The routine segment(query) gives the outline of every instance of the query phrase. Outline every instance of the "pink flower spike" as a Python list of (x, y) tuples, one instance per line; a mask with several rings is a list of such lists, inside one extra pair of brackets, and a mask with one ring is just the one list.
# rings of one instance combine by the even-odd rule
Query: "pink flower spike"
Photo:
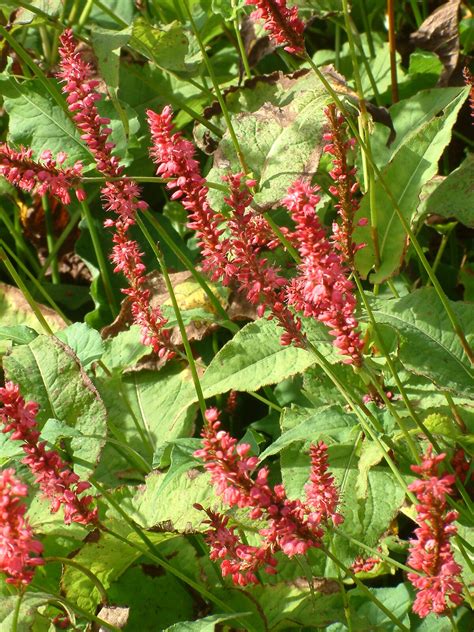
[(447, 496), (451, 495), (455, 477), (450, 474), (439, 475), (438, 470), (439, 465), (445, 458), (446, 454), (432, 455), (432, 446), (430, 445), (420, 465), (410, 467), (413, 471), (421, 476), (407, 487), (416, 495), (420, 504), (416, 505), (418, 528), (414, 531), (416, 538), (410, 541), (410, 554), (406, 563), (422, 574), (408, 573), (408, 579), (418, 591), (412, 610), (421, 617), (425, 617), (432, 613), (439, 615), (446, 614), (452, 605), (457, 606), (462, 603), (462, 584), (460, 580), (461, 567), (455, 562), (450, 540), (458, 532), (454, 522), (457, 518), (457, 512), (448, 510)]
[(60, 153), (54, 161), (50, 150), (42, 152), (39, 163), (33, 159), (32, 150), (21, 147), (18, 151), (11, 148), (5, 143), (0, 143), (0, 176), (4, 176), (11, 184), (25, 191), (41, 195), (48, 194), (57, 197), (65, 206), (71, 202), (70, 189), (76, 189), (76, 194), (80, 194), (78, 188), (82, 175), (82, 164), (79, 160), (71, 167), (63, 167), (62, 164), (66, 158), (64, 153)]
[(318, 218), (315, 207), (319, 200), (316, 187), (313, 187), (299, 179), (289, 188), (287, 196), (282, 202), (289, 210), (297, 227), (291, 238), (298, 250), (302, 260), (298, 267), (299, 275), (293, 279), (286, 291), (288, 303), (308, 317), (315, 317), (329, 328), (329, 333), (335, 338), (334, 345), (345, 357), (344, 362), (358, 366), (362, 365), (362, 351), (363, 343), (357, 330), (358, 323), (354, 315), (356, 304), (353, 284), (348, 278), (349, 272), (344, 266), (340, 256), (326, 236)]
[(272, 39), (276, 45), (285, 45), (285, 50), (293, 54), (302, 55), (304, 52), (304, 41), (303, 34), (305, 26), (299, 17), (297, 7), (288, 8), (286, 0), (246, 0), (246, 4), (256, 6), (256, 10), (252, 14), (253, 19), (260, 19), (264, 20), (264, 28), (269, 32)]
[(18, 480), (13, 469), (0, 470), (0, 571), (7, 575), (6, 582), (18, 587), (27, 585), (32, 581), (35, 567), (45, 563), (40, 557), (43, 550), (42, 544), (34, 539), (33, 531), (25, 514), (27, 507), (20, 500), (27, 496), (27, 487)]
[(314, 508), (315, 519), (319, 522), (331, 519), (335, 526), (341, 524), (344, 520), (343, 516), (336, 511), (339, 501), (339, 493), (335, 484), (334, 478), (328, 471), (328, 465), (327, 446), (323, 441), (315, 445), (311, 445), (310, 450), (311, 464), (310, 481), (306, 486), (306, 495), (307, 503)]
[(39, 442), (40, 433), (37, 429), (36, 417), (39, 407), (36, 402), (25, 402), (19, 391), (19, 386), (8, 381), (0, 391), (0, 423), (4, 426), (1, 431), (5, 433), (12, 431), (11, 439), (24, 442), (22, 448), (26, 455), (22, 460), (31, 470), (45, 497), (50, 500), (52, 513), (57, 512), (62, 505), (64, 509), (64, 522), (68, 524), (75, 522), (82, 524), (96, 524), (98, 520), (97, 510), (91, 507), (93, 500), (92, 496), (83, 496), (79, 499), (79, 494), (90, 487), (89, 483), (82, 481), (78, 477), (61, 458), (55, 450), (46, 450), (46, 442)]
[[(333, 156), (333, 167), (329, 173), (335, 184), (330, 187), (330, 192), (337, 197), (336, 207), (341, 223), (334, 223), (332, 240), (339, 251), (344, 262), (352, 269), (354, 268), (354, 257), (356, 252), (365, 245), (354, 243), (352, 237), (354, 229), (354, 217), (359, 208), (359, 202), (356, 196), (359, 187), (355, 177), (356, 169), (348, 167), (347, 154), (353, 148), (354, 140), (348, 136), (348, 128), (346, 120), (343, 115), (338, 112), (334, 104), (330, 104), (325, 110), (325, 114), (328, 121), (329, 132), (324, 135), (324, 139), (331, 142), (325, 146), (323, 151)], [(357, 222), (357, 226), (365, 226), (368, 222), (367, 218), (362, 218)]]

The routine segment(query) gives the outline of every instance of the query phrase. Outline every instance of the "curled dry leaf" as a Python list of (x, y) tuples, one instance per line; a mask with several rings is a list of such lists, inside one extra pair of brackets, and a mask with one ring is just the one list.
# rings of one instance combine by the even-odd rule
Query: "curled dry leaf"
[(458, 62), (459, 54), (459, 41), (458, 16), (460, 0), (450, 0), (437, 8), (421, 25), (418, 30), (411, 34), (410, 39), (410, 43), (415, 47), (425, 50), (431, 51), (437, 54), (443, 64), (444, 69), (438, 82), (438, 86), (446, 86)]
[[(0, 321), (3, 326), (28, 325), (42, 334), (42, 328), (22, 292), (17, 288), (0, 282)], [(53, 309), (38, 303), (38, 307), (40, 311), (53, 331), (56, 331), (64, 328), (65, 324), (63, 320)]]

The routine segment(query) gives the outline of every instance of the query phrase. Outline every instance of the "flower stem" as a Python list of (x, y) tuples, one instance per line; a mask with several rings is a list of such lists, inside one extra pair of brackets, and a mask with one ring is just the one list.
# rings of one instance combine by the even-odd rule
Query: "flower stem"
[(58, 285), (60, 281), (57, 256), (50, 254), (53, 252), (55, 243), (53, 221), (50, 204), (47, 195), (42, 195), (42, 204), (44, 212), (46, 232), (46, 239), (48, 251), (48, 255), (51, 256), (51, 276), (53, 284)]
[(108, 602), (108, 598), (106, 590), (104, 586), (95, 574), (91, 570), (79, 563), (73, 559), (54, 556), (49, 557), (45, 557), (44, 560), (45, 563), (55, 562), (60, 563), (64, 565), (68, 565), (78, 570), (84, 574), (94, 585), (97, 589), (100, 595), (102, 605), (106, 605)]
[(118, 304), (112, 288), (111, 278), (103, 250), (100, 241), (99, 235), (89, 206), (87, 201), (81, 201), (81, 208), (90, 234), (100, 273), (106, 296), (112, 312), (113, 318), (118, 314), (119, 310)]

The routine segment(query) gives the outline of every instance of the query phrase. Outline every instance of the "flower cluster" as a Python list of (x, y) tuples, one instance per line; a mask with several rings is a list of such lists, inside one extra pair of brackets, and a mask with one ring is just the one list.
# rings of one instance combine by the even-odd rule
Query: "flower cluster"
[(463, 601), (460, 577), (461, 567), (454, 560), (450, 539), (457, 531), (454, 522), (457, 518), (457, 512), (447, 509), (447, 497), (452, 494), (452, 487), (455, 481), (455, 476), (450, 474), (439, 475), (438, 466), (445, 458), (446, 454), (432, 455), (432, 448), (430, 445), (421, 464), (410, 468), (421, 477), (409, 485), (409, 489), (415, 494), (419, 503), (416, 507), (418, 527), (415, 531), (416, 538), (410, 541), (410, 554), (406, 563), (421, 574), (409, 573), (408, 578), (418, 591), (412, 609), (421, 617), (426, 617), (429, 613), (444, 614), (450, 607), (449, 601), (458, 606)]
[(298, 267), (299, 273), (292, 281), (287, 291), (288, 302), (305, 315), (316, 318), (330, 328), (330, 334), (335, 337), (334, 345), (345, 357), (344, 362), (360, 366), (362, 362), (362, 351), (363, 343), (357, 330), (358, 323), (354, 315), (356, 304), (353, 284), (348, 278), (348, 271), (344, 266), (340, 255), (336, 252), (319, 221), (315, 208), (320, 199), (317, 193), (318, 188), (299, 180), (291, 186), (283, 203), (291, 213), (296, 226), (292, 238), (300, 254), (302, 261)]
[(288, 8), (286, 0), (246, 0), (246, 4), (256, 6), (256, 10), (252, 14), (252, 18), (264, 20), (264, 27), (270, 34), (273, 41), (278, 45), (285, 45), (285, 50), (291, 53), (298, 54), (304, 54), (304, 41), (303, 34), (305, 26), (299, 17), (297, 7)]
[[(224, 200), (232, 212), (230, 218), (214, 211), (207, 201), (208, 190), (200, 173), (198, 162), (194, 159), (194, 146), (178, 132), (174, 132), (171, 107), (166, 106), (160, 115), (148, 110), (148, 118), (153, 144), (151, 155), (158, 167), (157, 174), (171, 179), (166, 186), (173, 191), (172, 200), (179, 199), (190, 215), (188, 226), (196, 231), (203, 258), (203, 269), (208, 272), (213, 280), (220, 279), (225, 286), (232, 280), (236, 280), (241, 291), (245, 293), (250, 302), (258, 306), (257, 312), (261, 317), (268, 308), (284, 329), (282, 344), (295, 343), (301, 345), (303, 337), (300, 331), (301, 323), (286, 306), (283, 289), (287, 282), (265, 258), (258, 256), (263, 247), (273, 249), (276, 245), (275, 237), (270, 236), (270, 231), (265, 219), (257, 215), (248, 208), (252, 200), (249, 188), (256, 182), (245, 180), (243, 174), (228, 176), (223, 179), (229, 184), (230, 193)], [(223, 237), (225, 223), (229, 236)]]
[(21, 499), (27, 496), (27, 486), (21, 483), (16, 477), (13, 469), (7, 469), (0, 472), (0, 571), (7, 575), (6, 582), (19, 586), (29, 584), (33, 577), (35, 567), (44, 563), (40, 556), (44, 546), (34, 538), (32, 529), (25, 515), (26, 506)]
[[(333, 156), (333, 167), (329, 173), (335, 184), (328, 189), (338, 200), (335, 206), (338, 212), (340, 223), (334, 222), (332, 228), (333, 232), (332, 237), (335, 247), (339, 250), (344, 261), (352, 270), (354, 266), (354, 257), (357, 251), (363, 248), (366, 244), (355, 244), (352, 238), (354, 227), (354, 217), (360, 205), (356, 196), (359, 186), (355, 178), (356, 169), (348, 167), (347, 158), (348, 151), (355, 145), (355, 139), (347, 137), (347, 124), (343, 115), (338, 112), (334, 104), (330, 104), (325, 110), (325, 114), (328, 121), (329, 131), (322, 136), (327, 143), (322, 150)], [(357, 225), (362, 226), (367, 224), (367, 218), (360, 219)]]
[(64, 509), (64, 522), (68, 524), (74, 522), (86, 525), (96, 523), (98, 519), (97, 510), (91, 507), (93, 500), (92, 496), (87, 495), (79, 498), (80, 493), (91, 487), (89, 483), (81, 480), (60, 457), (56, 451), (46, 449), (46, 443), (39, 441), (40, 434), (37, 428), (36, 416), (39, 409), (38, 403), (32, 401), (26, 402), (20, 394), (18, 385), (8, 381), (0, 390), (0, 421), (3, 425), (2, 432), (6, 433), (12, 431), (11, 439), (23, 442), (23, 450), (26, 455), (22, 460), (32, 472), (44, 495), (51, 503), (51, 512), (56, 513), (62, 505)]
[[(123, 273), (129, 285), (123, 292), (131, 298), (133, 321), (141, 327), (143, 343), (149, 345), (163, 358), (171, 358), (174, 354), (170, 345), (170, 332), (164, 328), (167, 322), (158, 307), (152, 308), (150, 304), (150, 291), (146, 287), (145, 266), (143, 262), (143, 254), (135, 240), (129, 238), (127, 230), (134, 224), (137, 212), (147, 208), (147, 203), (140, 199), (140, 189), (137, 184), (124, 177), (117, 180), (109, 180), (102, 188), (101, 193), (105, 209), (114, 213), (114, 218), (107, 219), (103, 225), (114, 229), (113, 241), (114, 245), (111, 258), (115, 265), (115, 270)], [(96, 104), (102, 98), (96, 89), (99, 84), (98, 80), (92, 78), (92, 68), (83, 59), (80, 53), (76, 51), (76, 44), (71, 30), (67, 29), (61, 36), (59, 79), (64, 82), (63, 91), (67, 96), (68, 105), (76, 125), (81, 132), (81, 137), (86, 143), (95, 158), (97, 169), (108, 178), (119, 178), (124, 171), (117, 157), (111, 154), (115, 144), (110, 141), (111, 128), (109, 119), (100, 115)]]
[(371, 572), (382, 560), (378, 557), (371, 557), (365, 558), (362, 556), (358, 556), (354, 561), (351, 567), (352, 571), (357, 574), (362, 572), (367, 573)]
[(256, 572), (260, 567), (273, 574), (276, 563), (273, 555), (279, 550), (289, 557), (305, 553), (310, 548), (320, 546), (324, 532), (322, 525), (330, 518), (336, 525), (342, 521), (342, 516), (336, 513), (338, 498), (333, 479), (327, 472), (326, 446), (322, 443), (311, 448), (312, 466), (310, 482), (306, 488), (307, 502), (287, 498), (284, 486), (280, 484), (270, 488), (268, 481), (269, 469), (263, 466), (254, 474), (259, 462), (258, 457), (249, 456), (250, 444), (237, 444), (237, 440), (221, 429), (218, 409), (212, 408), (206, 412), (206, 423), (202, 431), (203, 447), (195, 452), (196, 457), (202, 459), (217, 493), (229, 507), (249, 508), (250, 519), (265, 519), (268, 525), (259, 531), (263, 544), (259, 547), (250, 547), (240, 542), (233, 528), (229, 528), (227, 519), (213, 512), (207, 511), (211, 528), (207, 534), (207, 540), (211, 547), (211, 558), (223, 560), (220, 565), (224, 574), (231, 574), (234, 582), (243, 585), (257, 582)]
[(10, 147), (5, 143), (0, 143), (0, 176), (4, 176), (10, 183), (25, 191), (42, 195), (49, 194), (55, 196), (65, 205), (71, 203), (70, 190), (75, 189), (76, 195), (79, 200), (85, 199), (85, 193), (79, 185), (82, 174), (82, 164), (79, 160), (71, 167), (64, 167), (63, 164), (68, 156), (63, 152), (58, 153), (55, 160), (50, 150), (46, 150), (41, 153), (38, 162), (34, 160), (32, 150), (21, 147), (18, 151)]

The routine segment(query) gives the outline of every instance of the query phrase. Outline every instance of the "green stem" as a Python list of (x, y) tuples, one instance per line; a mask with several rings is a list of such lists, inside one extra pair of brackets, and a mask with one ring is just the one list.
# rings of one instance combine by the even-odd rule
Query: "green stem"
[(194, 385), (202, 414), (203, 420), (205, 420), (205, 413), (207, 408), (203, 394), (192, 351), (187, 335), (186, 330), (182, 318), (181, 313), (167, 269), (162, 254), (155, 243), (147, 228), (140, 217), (138, 215), (136, 219), (138, 225), (153, 251), (160, 267), (172, 304), (182, 339), (183, 344), (190, 369)]
[(68, 565), (78, 570), (84, 574), (94, 585), (97, 589), (100, 595), (102, 605), (106, 605), (108, 602), (108, 598), (107, 593), (105, 588), (101, 582), (94, 573), (93, 573), (86, 567), (79, 563), (73, 559), (55, 556), (45, 557), (44, 560), (45, 563), (56, 562), (60, 563), (64, 565)]
[(15, 241), (15, 245), (18, 253), (27, 258), (36, 273), (40, 271), (40, 266), (37, 260), (31, 252), (24, 238), (19, 225), (17, 225), (17, 221), (18, 213), (15, 214), (15, 224), (13, 224), (7, 214), (6, 210), (2, 208), (0, 211), (0, 217), (6, 227), (9, 234), (12, 235)]
[(54, 243), (54, 245), (40, 269), (38, 271), (38, 281), (42, 281), (52, 261), (56, 256), (62, 246), (78, 222), (81, 216), (81, 212), (78, 208), (71, 216), (68, 223), (58, 238)]
[(417, 0), (410, 0), (410, 4), (416, 21), (416, 25), (418, 29), (419, 28), (423, 21), (421, 14), (419, 9)]
[[(55, 242), (53, 221), (50, 204), (47, 195), (42, 195), (42, 204), (44, 212), (46, 232), (46, 239), (49, 256), (54, 249)], [(57, 257), (53, 256), (51, 259), (51, 273), (52, 283), (59, 286), (60, 280), (58, 262)]]
[(142, 211), (143, 215), (153, 226), (158, 231), (159, 235), (177, 257), (186, 267), (203, 290), (211, 302), (216, 313), (220, 316), (222, 321), (219, 323), (233, 333), (239, 331), (239, 326), (229, 320), (227, 313), (216, 296), (209, 286), (201, 273), (197, 270), (191, 261), (171, 238), (156, 218), (148, 211)]
[(119, 307), (113, 291), (111, 280), (105, 257), (95, 223), (87, 201), (81, 201), (81, 207), (92, 241), (94, 252), (96, 256), (101, 277), (104, 288), (112, 313), (114, 317), (119, 313)]
[(372, 593), (356, 576), (351, 570), (347, 568), (325, 547), (324, 551), (333, 562), (342, 570), (351, 577), (361, 591), (395, 624), (398, 628), (404, 632), (410, 632), (410, 630)]
[(0, 245), (0, 261), (2, 261), (12, 278), (25, 297), (37, 319), (46, 334), (51, 335), (54, 333), (42, 314), (37, 303), (36, 302), (11, 263), (4, 249)]
[[(252, 75), (244, 45), (240, 31), (239, 19), (238, 20), (237, 14), (233, 21), (234, 29), (242, 62), (247, 78), (251, 79)], [(232, 6), (235, 11), (236, 8), (236, 0), (232, 0)]]
[(88, 19), (94, 3), (94, 0), (86, 0), (86, 3), (80, 16), (77, 24), (76, 31), (78, 34), (81, 31)]
[(375, 57), (375, 49), (372, 34), (372, 30), (369, 23), (368, 16), (368, 12), (366, 2), (366, 0), (362, 0), (362, 9), (361, 11), (362, 19), (369, 48), (370, 55), (372, 59)]
[[(155, 546), (143, 531), (133, 522), (115, 499), (95, 479), (91, 478), (90, 481), (116, 511), (122, 516), (125, 521), (145, 544), (147, 548), (143, 547), (106, 527), (102, 525), (103, 530), (119, 540), (127, 544), (131, 547), (139, 551), (167, 571), (189, 586), (194, 590), (226, 612), (236, 614), (227, 604), (214, 595), (204, 587), (185, 575), (161, 557), (157, 551)], [(236, 618), (245, 629), (256, 632), (256, 628), (247, 622), (242, 623), (242, 619)]]
[[(457, 222), (451, 222), (446, 228), (446, 232), (443, 234), (440, 245), (436, 254), (436, 256), (432, 266), (433, 273), (436, 274), (436, 272), (440, 263), (452, 231), (457, 226)], [(426, 284), (427, 287), (431, 286), (431, 279)]]
[[(22, 261), (15, 254), (4, 241), (0, 239), (0, 244), (17, 265), (25, 274), (29, 279), (37, 291), (42, 295), (52, 308), (62, 319), (66, 325), (72, 324), (62, 311), (46, 290), (36, 278), (28, 269)], [(21, 290), (21, 286), (17, 284)], [(16, 270), (15, 273), (19, 276)], [(34, 301), (33, 297), (30, 298)]]
[(451, 395), (447, 390), (443, 393), (452, 413), (456, 423), (463, 434), (467, 434), (468, 430), (460, 414)]
[(267, 405), (268, 407), (273, 409), (281, 413), (283, 410), (283, 408), (268, 399), (253, 391), (249, 392), (249, 394), (256, 399)]
[(394, 5), (394, 0), (387, 0), (388, 31), (390, 63), (391, 85), (392, 103), (397, 103), (399, 100), (396, 60), (396, 37), (395, 28)]
[(247, 174), (249, 171), (232, 123), (225, 101), (212, 65), (210, 61), (200, 34), (188, 5), (188, 0), (180, 0), (185, 10), (198, 43), (205, 64), (216, 94), (217, 99), (221, 108), (223, 116), (243, 172)]
[(18, 598), (15, 604), (15, 608), (14, 610), (12, 624), (11, 628), (11, 632), (17, 632), (18, 628), (19, 615), (20, 611), (21, 604), (24, 596), (24, 590), (20, 588), (20, 591), (18, 595)]
[(341, 100), (324, 75), (314, 63), (308, 54), (306, 59), (334, 101), (341, 112), (347, 117), (347, 121), (353, 133), (361, 148), (367, 155), (368, 160), (372, 167), (377, 178), (390, 200), (402, 226), (413, 246), (421, 263), (432, 282), (435, 290), (450, 321), (454, 331), (458, 337), (463, 348), (470, 361), (474, 364), (474, 353), (467, 341), (457, 317), (449, 304), (449, 300), (432, 270), (430, 265), (417, 238), (403, 214), (394, 196), (374, 161), (366, 144), (361, 137), (348, 112)]

